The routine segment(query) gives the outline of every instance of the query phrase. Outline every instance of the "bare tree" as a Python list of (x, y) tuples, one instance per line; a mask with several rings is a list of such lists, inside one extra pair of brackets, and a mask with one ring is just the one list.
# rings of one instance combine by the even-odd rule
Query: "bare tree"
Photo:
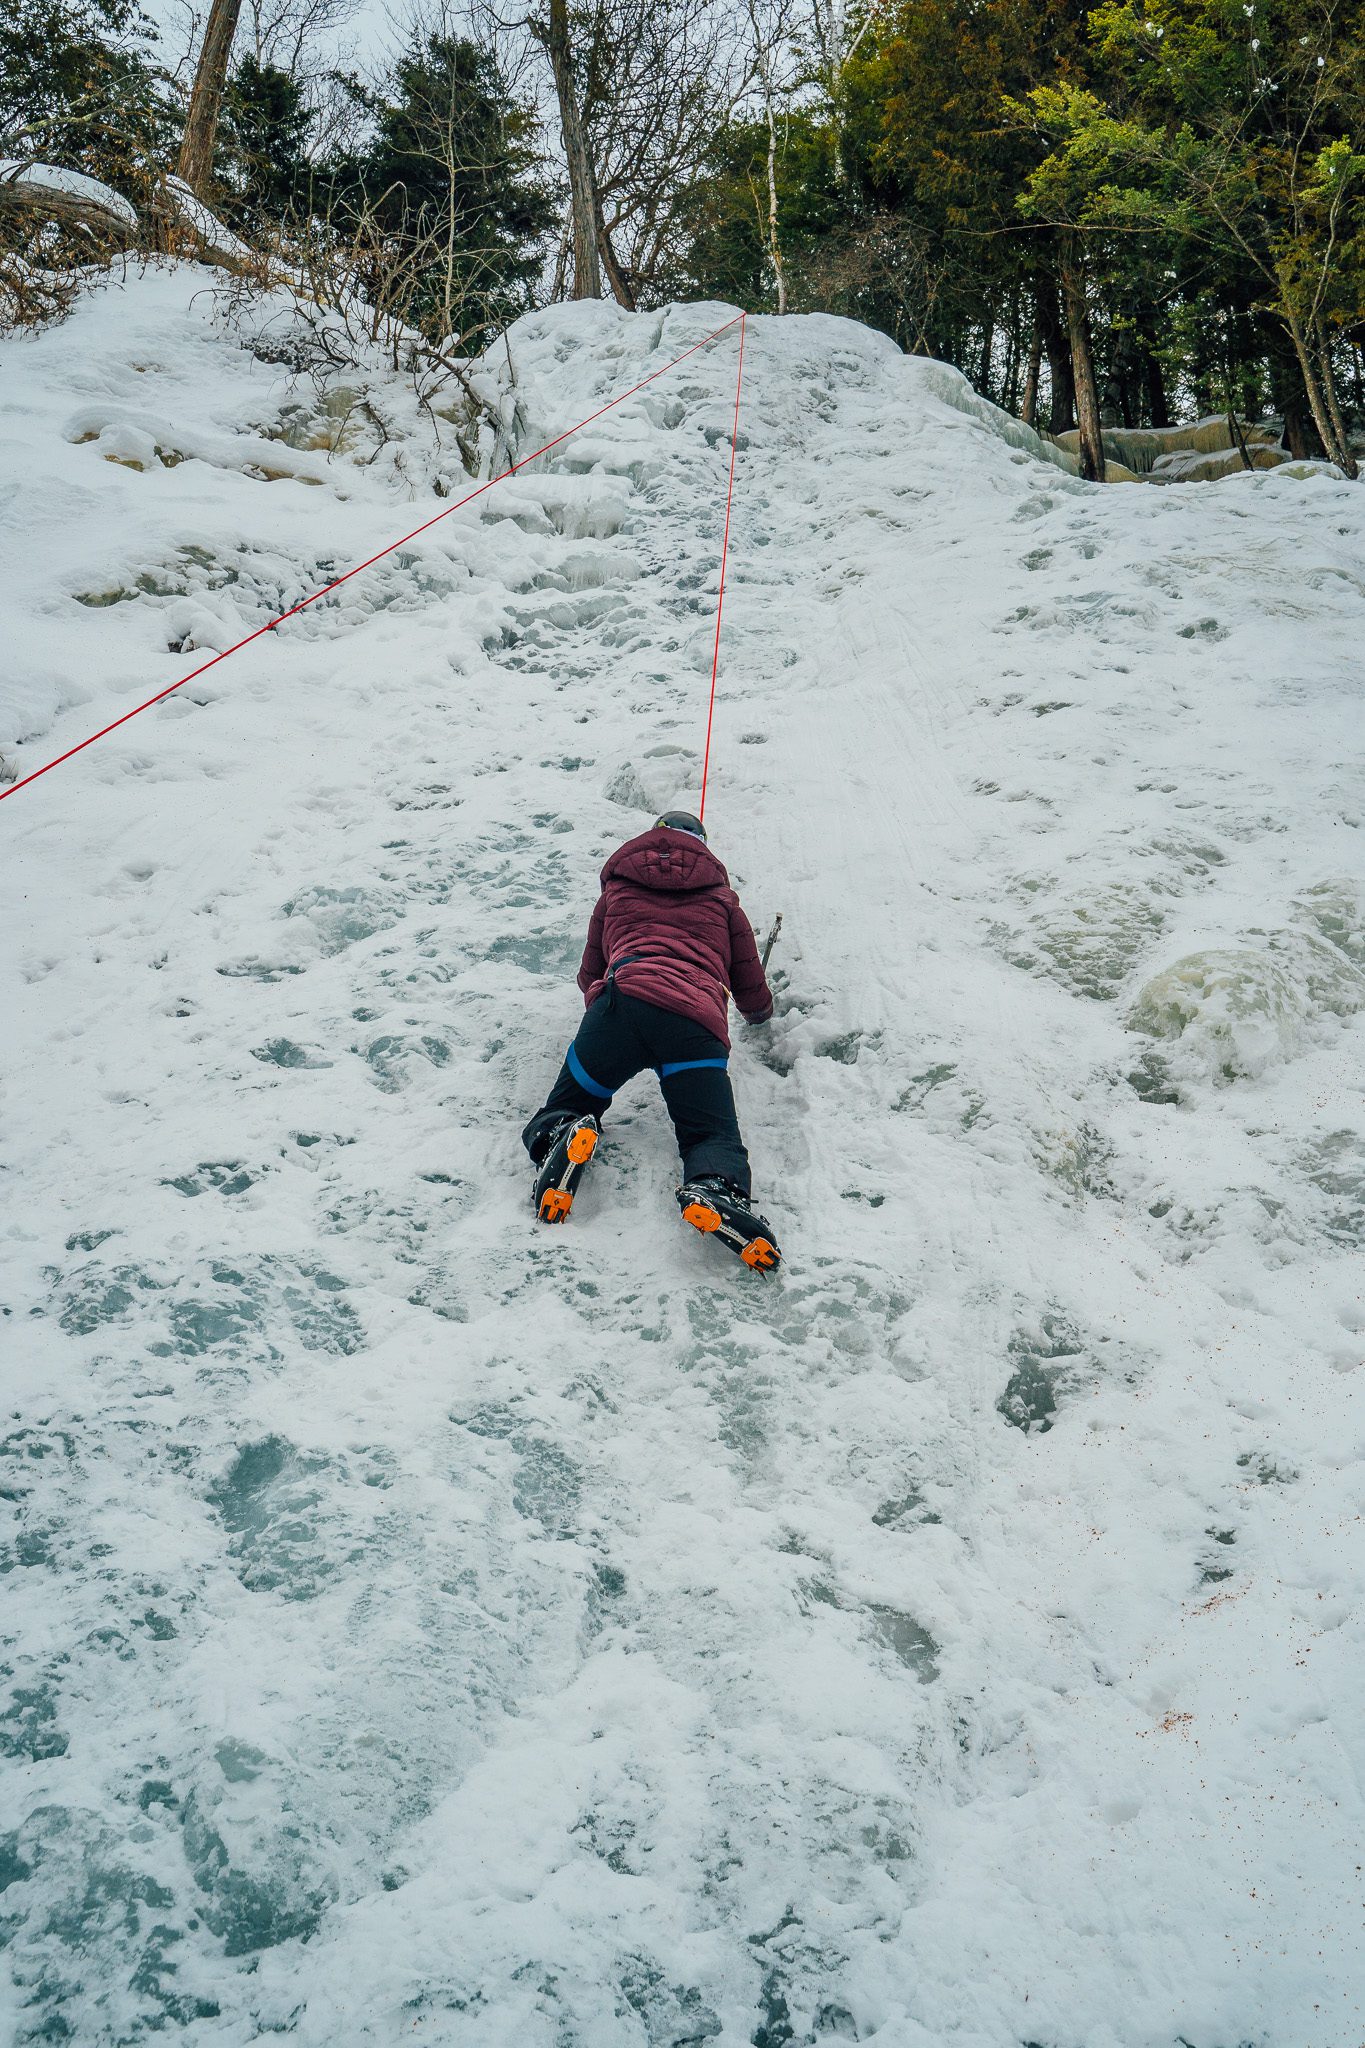
[(178, 176), (201, 198), (209, 198), (215, 141), (233, 42), (235, 38), (242, 0), (212, 0), (194, 79), (177, 167)]
[(777, 314), (784, 315), (787, 310), (787, 287), (779, 236), (776, 174), (777, 142), (776, 113), (765, 75), (765, 108), (768, 130), (768, 148), (766, 164), (768, 209), (767, 224), (770, 257), (773, 265), (777, 294)]
[[(789, 79), (783, 87), (776, 87), (774, 77), (774, 59), (787, 25), (781, 15), (762, 18), (756, 0), (748, 0), (748, 12), (753, 40), (754, 59), (762, 94), (762, 100), (768, 132), (766, 237), (776, 285), (777, 313), (781, 316), (787, 312), (788, 292), (779, 234), (777, 184), (778, 130), (776, 99), (779, 89), (789, 96), (799, 82), (799, 74)], [(764, 225), (760, 208), (760, 225)]]
[(600, 242), (609, 276), (614, 262), (632, 300), (650, 296), (666, 282), (690, 188), (703, 173), (716, 138), (761, 88), (764, 64), (774, 82), (792, 0), (754, 0), (744, 15), (703, 0), (595, 0), (591, 10), (591, 58), (584, 104), (601, 208)]
[(795, 42), (806, 57), (810, 73), (832, 100), (837, 100), (845, 67), (874, 23), (877, 12), (875, 0), (855, 0), (851, 6), (847, 0), (806, 0), (799, 16), (793, 23)]
[[(344, 146), (356, 124), (356, 101), (342, 89), (336, 68), (354, 61), (355, 51), (338, 33), (357, 11), (363, 0), (248, 0), (247, 22), (251, 51), (259, 65), (279, 68), (306, 86), (313, 118), (310, 154), (319, 156)], [(242, 0), (228, 9), (233, 23), (225, 46), (222, 41), (223, 22), (216, 5), (211, 6), (207, 26), (198, 0), (164, 0), (170, 36), (181, 52), (170, 65), (170, 75), (179, 81), (192, 78), (190, 111), (183, 137), (177, 172), (202, 196), (203, 188), (188, 174), (186, 153), (196, 123), (195, 154), (204, 159), (204, 176), (208, 177), (231, 57), (242, 12)], [(204, 133), (213, 85), (208, 68), (211, 55), (220, 67), (211, 114), (211, 132)]]
[(880, 214), (864, 217), (846, 234), (821, 238), (802, 254), (799, 270), (792, 282), (796, 303), (856, 319), (874, 316), (910, 354), (931, 355), (931, 340), (949, 288), (949, 263), (931, 230), (908, 214)]
[(342, 78), (334, 117), (341, 148), (313, 182), (307, 216), (289, 224), (319, 303), (344, 314), (347, 326), (389, 350), (396, 365), (414, 353), (453, 362), (490, 341), (512, 317), (543, 296), (542, 269), (556, 226), (559, 193), (545, 176), (535, 107), (508, 87), (502, 45), (469, 35), (469, 17), (441, 0), (420, 0), (402, 22), (391, 55), (370, 82)]
[(259, 66), (271, 65), (302, 81), (322, 67), (323, 52), (330, 63), (336, 61), (337, 32), (354, 17), (361, 0), (249, 0), (249, 23), (253, 52)]
[(496, 49), (506, 76), (519, 77), (528, 57), (536, 62), (562, 138), (569, 198), (562, 245), (549, 270), (553, 296), (600, 296), (606, 288), (626, 307), (651, 301), (667, 290), (693, 190), (718, 136), (745, 106), (762, 105), (764, 65), (774, 106), (774, 187), (776, 176), (778, 108), (797, 70), (790, 34), (799, 0), (577, 0), (540, 0), (528, 14), (525, 0), (447, 0), (476, 40)]
[(602, 284), (599, 242), (600, 207), (592, 157), (581, 104), (567, 0), (549, 0), (548, 17), (541, 22), (532, 17), (527, 26), (545, 49), (550, 62), (559, 109), (561, 134), (568, 170), (570, 198), (570, 231), (573, 259), (573, 298), (601, 297)]

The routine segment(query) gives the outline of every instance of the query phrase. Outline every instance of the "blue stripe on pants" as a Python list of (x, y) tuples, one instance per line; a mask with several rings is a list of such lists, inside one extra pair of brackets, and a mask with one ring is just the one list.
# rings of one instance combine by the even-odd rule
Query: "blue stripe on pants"
[(574, 1045), (570, 1044), (566, 1056), (566, 1063), (578, 1084), (588, 1093), (604, 1101), (611, 1101), (614, 1091), (602, 1086), (589, 1075), (583, 1066)]
[(609, 1111), (614, 1094), (642, 1071), (656, 1071), (677, 1139), (685, 1179), (716, 1173), (748, 1192), (751, 1174), (736, 1115), (724, 1041), (697, 1021), (617, 990), (614, 1002), (601, 994), (588, 1009), (543, 1108), (527, 1123), (522, 1137), (532, 1158), (540, 1164), (549, 1134), (562, 1120), (593, 1112), (600, 1118)]

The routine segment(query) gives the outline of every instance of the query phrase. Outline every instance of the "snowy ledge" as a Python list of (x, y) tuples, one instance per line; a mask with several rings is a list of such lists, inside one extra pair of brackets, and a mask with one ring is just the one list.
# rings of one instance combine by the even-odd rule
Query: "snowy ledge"
[(158, 197), (177, 227), (187, 232), (204, 253), (233, 264), (252, 261), (253, 253), (249, 246), (221, 221), (181, 178), (173, 174), (166, 177)]
[(29, 210), (48, 210), (88, 222), (93, 215), (100, 223), (112, 223), (135, 234), (139, 227), (139, 217), (130, 202), (103, 182), (85, 174), (53, 165), (9, 159), (0, 161), (0, 206), (21, 206)]
[[(137, 236), (143, 224), (132, 202), (101, 181), (83, 173), (55, 165), (8, 159), (0, 161), (0, 207), (20, 208), (103, 228), (116, 227), (124, 237)], [(253, 252), (178, 175), (168, 174), (156, 194), (155, 207), (173, 234), (186, 236), (199, 256), (235, 267), (253, 261)]]

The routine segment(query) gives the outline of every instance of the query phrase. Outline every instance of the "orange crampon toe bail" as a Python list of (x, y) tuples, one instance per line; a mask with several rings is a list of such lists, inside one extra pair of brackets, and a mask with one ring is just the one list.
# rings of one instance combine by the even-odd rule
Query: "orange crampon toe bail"
[(780, 1251), (771, 1234), (771, 1225), (754, 1211), (736, 1189), (732, 1195), (720, 1180), (701, 1180), (693, 1185), (685, 1185), (677, 1191), (681, 1216), (692, 1227), (713, 1238), (742, 1261), (752, 1271), (767, 1274), (775, 1272), (783, 1262)]
[(571, 1133), (567, 1145), (567, 1155), (570, 1163), (576, 1165), (585, 1165), (591, 1158), (597, 1145), (599, 1133), (593, 1126), (584, 1124)]
[(598, 1145), (600, 1131), (595, 1117), (584, 1115), (563, 1131), (542, 1162), (533, 1193), (534, 1205), (539, 1221), (549, 1224), (563, 1223), (570, 1214), (576, 1192)]

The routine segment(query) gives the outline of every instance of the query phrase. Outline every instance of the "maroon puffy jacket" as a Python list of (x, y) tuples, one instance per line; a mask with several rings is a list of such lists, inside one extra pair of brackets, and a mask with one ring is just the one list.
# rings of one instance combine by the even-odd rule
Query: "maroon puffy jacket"
[(774, 1006), (751, 930), (723, 865), (700, 838), (685, 831), (656, 827), (621, 846), (600, 872), (603, 891), (592, 916), (578, 982), (589, 1006), (603, 990), (608, 969), (615, 969), (615, 984), (624, 992), (699, 1022), (729, 1047), (727, 999), (731, 992), (740, 1011), (752, 1022), (766, 1021)]

